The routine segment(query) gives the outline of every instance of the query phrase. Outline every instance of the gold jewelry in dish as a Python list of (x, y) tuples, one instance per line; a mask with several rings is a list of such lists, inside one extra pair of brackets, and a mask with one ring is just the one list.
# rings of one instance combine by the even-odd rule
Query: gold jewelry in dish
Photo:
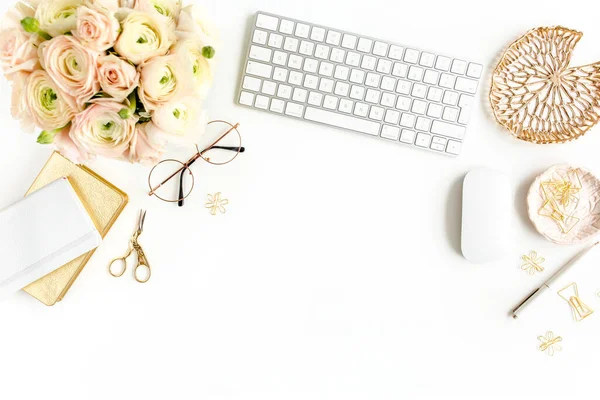
[(574, 216), (577, 210), (580, 198), (579, 193), (582, 188), (582, 185), (577, 170), (570, 170), (563, 179), (540, 182), (540, 189), (545, 201), (537, 213), (541, 216), (552, 218), (557, 224), (563, 234), (567, 234), (580, 222), (580, 218)]
[(545, 336), (538, 336), (538, 339), (541, 343), (538, 348), (542, 352), (547, 352), (548, 356), (553, 356), (555, 353), (555, 351), (562, 351), (562, 346), (558, 344), (560, 342), (564, 339), (560, 336), (555, 336), (552, 331), (548, 331)]
[(569, 67), (573, 50), (583, 34), (577, 31), (559, 26), (555, 27), (542, 27), (531, 30), (508, 47), (493, 73), (489, 99), (497, 122), (503, 126), (519, 139), (539, 144), (560, 143), (577, 139), (600, 121), (600, 62), (578, 67)]
[(571, 308), (575, 321), (579, 322), (591, 315), (594, 311), (588, 306), (580, 299), (577, 284), (574, 282), (557, 292), (560, 297), (567, 301)]

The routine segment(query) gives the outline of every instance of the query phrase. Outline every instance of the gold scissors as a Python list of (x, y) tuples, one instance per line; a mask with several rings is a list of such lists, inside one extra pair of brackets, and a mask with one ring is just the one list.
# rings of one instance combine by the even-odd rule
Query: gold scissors
[[(137, 282), (141, 283), (145, 283), (149, 281), (151, 276), (151, 268), (146, 258), (144, 251), (138, 241), (143, 231), (144, 224), (147, 211), (141, 210), (138, 224), (138, 228), (132, 237), (129, 243), (129, 249), (126, 255), (122, 257), (114, 259), (109, 265), (109, 273), (114, 277), (119, 277), (123, 276), (127, 268), (127, 260), (135, 250), (137, 254), (137, 264), (134, 270), (134, 277)], [(120, 265), (120, 269), (115, 273), (113, 270), (116, 264)], [(146, 271), (146, 275), (140, 274), (141, 269)]]

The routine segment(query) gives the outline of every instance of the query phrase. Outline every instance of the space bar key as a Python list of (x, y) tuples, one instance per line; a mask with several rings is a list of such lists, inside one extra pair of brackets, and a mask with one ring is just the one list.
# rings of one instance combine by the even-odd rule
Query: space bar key
[(381, 124), (361, 119), (343, 115), (307, 106), (304, 117), (305, 119), (330, 125), (339, 127), (375, 136), (379, 135)]

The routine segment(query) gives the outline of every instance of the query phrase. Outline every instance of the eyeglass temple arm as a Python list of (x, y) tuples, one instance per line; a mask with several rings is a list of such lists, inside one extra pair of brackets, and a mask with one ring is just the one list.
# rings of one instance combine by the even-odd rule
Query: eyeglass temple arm
[[(179, 195), (178, 207), (183, 207), (185, 203), (184, 194), (185, 193), (184, 186), (184, 175), (187, 169), (183, 169), (181, 172), (180, 176)], [(198, 158), (194, 158), (187, 163), (187, 167), (191, 166), (193, 164), (197, 161)]]

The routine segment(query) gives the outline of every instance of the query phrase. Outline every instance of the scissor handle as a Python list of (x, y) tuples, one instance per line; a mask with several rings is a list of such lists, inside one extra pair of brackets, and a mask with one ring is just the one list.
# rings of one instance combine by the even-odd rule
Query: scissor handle
[[(111, 261), (108, 268), (109, 273), (114, 277), (118, 278), (123, 276), (126, 271), (127, 267), (127, 258), (131, 255), (133, 251), (133, 248), (130, 244), (128, 252), (125, 256), (117, 258)], [(116, 263), (120, 263), (121, 267), (119, 271), (116, 273), (113, 272), (113, 267)]]
[[(151, 276), (151, 270), (150, 266), (145, 263), (147, 262), (140, 262), (135, 268), (134, 273), (134, 277), (137, 282), (142, 283), (146, 283), (150, 280)], [(143, 278), (140, 278), (140, 274), (137, 272), (141, 269), (145, 269), (147, 273), (146, 276), (142, 275)]]

